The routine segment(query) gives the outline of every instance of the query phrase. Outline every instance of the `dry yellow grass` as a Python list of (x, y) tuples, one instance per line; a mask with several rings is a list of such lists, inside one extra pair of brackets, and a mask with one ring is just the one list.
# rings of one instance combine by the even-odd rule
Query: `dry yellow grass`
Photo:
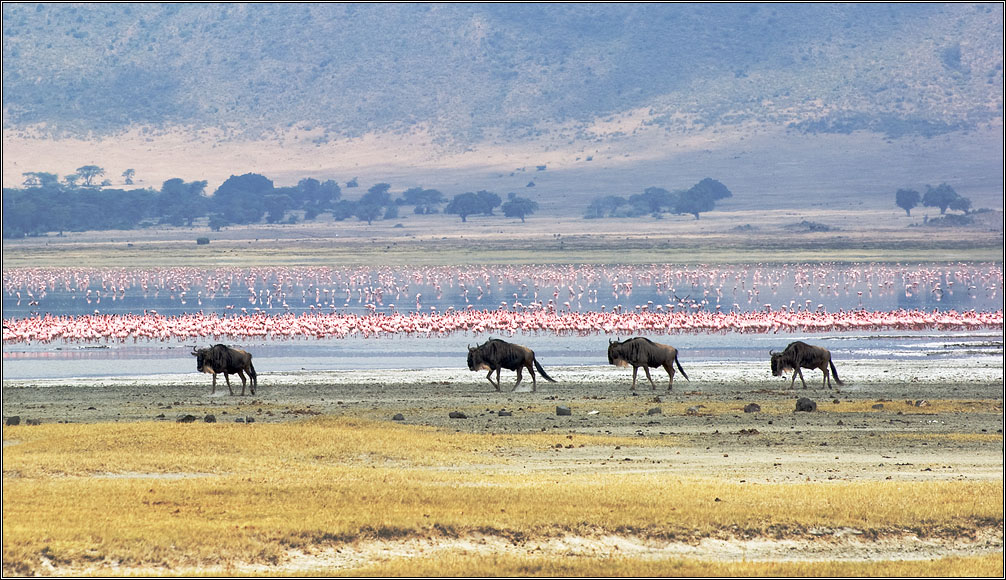
[(684, 558), (643, 560), (617, 555), (602, 557), (566, 556), (562, 558), (535, 556), (483, 556), (469, 555), (392, 561), (354, 570), (348, 574), (344, 571), (326, 570), (325, 575), (348, 575), (373, 577), (426, 576), (524, 577), (529, 576), (566, 577), (833, 577), (1001, 577), (1004, 569), (1002, 554), (969, 558), (951, 558), (917, 561), (845, 562), (711, 562)]
[[(135, 423), (129, 424), (58, 424), (13, 431), (5, 427), (3, 459), (3, 564), (5, 572), (33, 573), (42, 559), (55, 565), (80, 566), (91, 563), (178, 568), (224, 566), (234, 562), (279, 562), (286, 550), (330, 545), (370, 538), (453, 537), (482, 533), (512, 537), (537, 537), (559, 534), (623, 533), (666, 538), (697, 538), (727, 534), (778, 536), (801, 535), (814, 528), (852, 528), (881, 534), (891, 530), (910, 530), (921, 535), (956, 533), (1002, 520), (1003, 482), (894, 482), (747, 484), (700, 477), (684, 478), (662, 472), (573, 473), (508, 467), (507, 452), (517, 448), (540, 450), (571, 442), (564, 434), (481, 435), (366, 421), (320, 417), (302, 422), (252, 425)], [(614, 575), (645, 574), (651, 564), (585, 563), (581, 569), (538, 569), (542, 564), (488, 560), (476, 566), (478, 576), (509, 569), (516, 574), (576, 574), (588, 570)], [(572, 444), (589, 446), (664, 445), (668, 442), (575, 435)], [(449, 574), (443, 561), (436, 563), (438, 575)]]

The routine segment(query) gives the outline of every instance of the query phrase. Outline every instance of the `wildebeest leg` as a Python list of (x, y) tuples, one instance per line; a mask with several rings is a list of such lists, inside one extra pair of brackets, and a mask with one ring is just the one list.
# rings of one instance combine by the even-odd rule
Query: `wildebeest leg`
[(807, 389), (807, 386), (801, 371), (799, 367), (798, 367), (796, 371), (796, 372), (799, 376), (803, 385), (803, 388)]
[(525, 364), (532, 378), (532, 391), (536, 393), (536, 377), (532, 362), (529, 362)]
[(791, 381), (791, 389), (794, 388), (795, 382), (795, 380), (799, 371), (798, 369), (793, 369)]
[(242, 381), (242, 389), (241, 396), (245, 396), (246, 378), (244, 372), (240, 369), (237, 374), (238, 374)]
[(649, 371), (649, 367), (647, 366), (643, 366), (644, 371), (646, 376), (648, 380), (651, 384), (651, 390), (655, 390), (656, 387), (654, 382)]
[(514, 386), (513, 385), (512, 391), (515, 391), (517, 387), (520, 383), (522, 380), (522, 376), (523, 366), (518, 366), (516, 369), (517, 375), (517, 379)]
[(234, 394), (229, 379), (229, 374), (225, 372), (224, 374), (226, 383), (228, 387), (231, 396), (232, 395)]
[(211, 394), (215, 394), (215, 390), (216, 380), (217, 378), (216, 373), (212, 373), (212, 389)]
[(830, 378), (828, 373), (827, 366), (822, 366), (821, 369), (824, 375), (822, 382), (822, 387), (823, 389), (826, 385), (830, 390), (831, 388)]
[(633, 366), (633, 376), (632, 374), (633, 380), (631, 390), (635, 391), (636, 387), (637, 377), (638, 368), (637, 366)]
[(495, 387), (497, 391), (500, 391), (500, 386), (498, 382), (499, 380), (499, 369), (496, 369), (497, 376), (497, 380), (495, 383), (492, 378), (493, 370), (490, 370), (488, 374), (487, 373), (487, 378), (491, 384)]
[(663, 366), (667, 372), (669, 376), (669, 383), (668, 392), (672, 391), (673, 386), (673, 382), (674, 372), (673, 363), (665, 363)]

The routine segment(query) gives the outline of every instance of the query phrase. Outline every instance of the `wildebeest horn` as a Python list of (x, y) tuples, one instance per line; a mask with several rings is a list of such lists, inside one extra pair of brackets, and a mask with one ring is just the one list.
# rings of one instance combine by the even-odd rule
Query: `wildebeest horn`
[(769, 354), (770, 352), (770, 356), (773, 356), (777, 354), (776, 352), (770, 349)]

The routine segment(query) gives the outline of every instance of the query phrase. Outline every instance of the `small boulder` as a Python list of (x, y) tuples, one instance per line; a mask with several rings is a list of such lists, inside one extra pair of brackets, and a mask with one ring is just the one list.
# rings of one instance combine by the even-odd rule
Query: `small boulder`
[(449, 413), (449, 417), (453, 419), (466, 419), (467, 415), (462, 412), (458, 411), (452, 411)]
[(177, 419), (177, 422), (182, 423), (191, 423), (196, 421), (196, 417), (194, 415), (188, 414), (183, 416), (182, 416)]
[(15, 426), (19, 425), (21, 420), (20, 416), (10, 416), (5, 419), (5, 426)]
[(561, 416), (571, 416), (572, 413), (570, 408), (565, 406), (556, 406), (556, 415)]
[(760, 405), (756, 403), (750, 403), (744, 407), (743, 411), (746, 413), (756, 413), (761, 411)]
[(658, 415), (662, 414), (662, 409), (659, 407), (654, 407), (656, 408), (651, 408), (647, 411), (647, 415)]
[(204, 417), (204, 422), (209, 423), (214, 423), (216, 422), (216, 418), (213, 414), (209, 414)]
[(503, 417), (508, 417), (513, 415), (512, 411), (505, 410), (501, 409), (497, 414), (498, 416)]
[(814, 412), (817, 408), (817, 404), (812, 400), (806, 397), (802, 397), (797, 400), (796, 407), (796, 411), (801, 412)]
[(404, 415), (400, 413), (396, 413), (392, 418), (393, 421), (404, 421)]

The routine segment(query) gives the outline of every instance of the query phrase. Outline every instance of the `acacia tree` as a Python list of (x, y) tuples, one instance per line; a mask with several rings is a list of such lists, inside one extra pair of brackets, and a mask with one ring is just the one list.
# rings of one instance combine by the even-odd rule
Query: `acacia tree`
[(489, 216), (494, 215), (493, 210), (501, 204), (501, 198), (495, 193), (484, 190), (480, 190), (475, 194), (482, 205), (482, 213)]
[(922, 199), (923, 205), (927, 207), (939, 207), (941, 215), (945, 213), (951, 203), (961, 196), (948, 184), (944, 183), (934, 188), (931, 186), (927, 185), (927, 190)]
[(93, 180), (105, 174), (104, 168), (94, 165), (86, 165), (76, 169), (76, 174), (83, 180), (83, 184), (85, 187), (89, 187), (93, 186)]
[(524, 224), (525, 217), (534, 213), (538, 208), (538, 203), (528, 198), (520, 197), (511, 192), (508, 196), (508, 201), (502, 204), (501, 209), (506, 217), (519, 217)]
[(437, 213), (440, 205), (444, 203), (445, 199), (443, 193), (435, 189), (425, 189), (421, 187), (414, 187), (404, 191), (402, 197), (395, 202), (402, 205), (414, 205), (414, 214), (424, 215)]
[(709, 178), (705, 178), (681, 195), (675, 205), (675, 212), (693, 214), (698, 221), (701, 212), (713, 211), (716, 201), (732, 196), (731, 192), (719, 181)]
[(484, 213), (484, 205), (477, 194), (472, 192), (465, 193), (456, 195), (446, 207), (444, 212), (450, 214), (455, 214), (461, 217), (462, 222), (466, 222), (466, 216), (480, 213)]
[(896, 205), (905, 210), (907, 215), (910, 216), (910, 211), (919, 204), (921, 197), (918, 191), (907, 189), (899, 189), (896, 193)]

